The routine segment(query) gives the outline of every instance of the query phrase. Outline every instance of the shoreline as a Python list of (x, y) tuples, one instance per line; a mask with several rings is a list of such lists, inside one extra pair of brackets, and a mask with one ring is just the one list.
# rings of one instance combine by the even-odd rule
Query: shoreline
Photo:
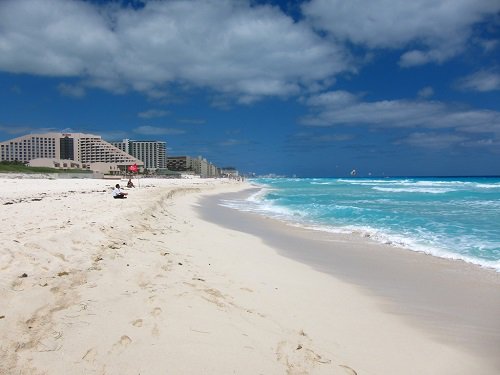
[[(0, 212), (1, 231), (0, 246), (0, 372), (31, 374), (156, 374), (160, 373), (209, 374), (329, 374), (338, 375), (405, 374), (414, 375), (440, 373), (494, 375), (498, 370), (497, 364), (459, 346), (432, 338), (406, 320), (403, 315), (386, 310), (380, 299), (353, 283), (327, 274), (281, 253), (276, 244), (263, 241), (261, 236), (229, 228), (201, 216), (207, 200), (214, 202), (217, 195), (244, 192), (250, 184), (211, 180), (142, 181), (141, 188), (128, 190), (128, 199), (116, 201), (111, 198), (112, 181), (82, 180), (0, 180), (0, 204), (8, 203)], [(256, 220), (243, 214), (240, 225)]]
[[(306, 229), (337, 234), (358, 235), (382, 244), (426, 254), (445, 259), (462, 261), (479, 266), (485, 269), (493, 269), (500, 274), (500, 260), (497, 255), (495, 232), (496, 228), (491, 224), (498, 221), (492, 205), (491, 212), (474, 212), (469, 213), (465, 211), (452, 213), (442, 211), (441, 215), (458, 218), (470, 215), (477, 217), (491, 227), (481, 227), (482, 224), (455, 221), (456, 228), (470, 227), (476, 229), (462, 231), (460, 235), (451, 235), (452, 220), (449, 218), (444, 221), (442, 226), (447, 230), (433, 230), (435, 226), (439, 227), (441, 223), (430, 215), (424, 224), (425, 211), (413, 217), (413, 222), (407, 221), (406, 214), (402, 214), (407, 208), (399, 206), (384, 213), (385, 209), (377, 204), (373, 207), (369, 202), (366, 207), (351, 207), (346, 201), (341, 187), (339, 200), (338, 223), (335, 215), (328, 211), (328, 206), (336, 207), (337, 202), (331, 202), (327, 205), (323, 201), (309, 213), (294, 212), (295, 208), (273, 203), (274, 197), (269, 202), (261, 201), (261, 195), (273, 190), (274, 182), (250, 181), (256, 188), (255, 198), (252, 193), (247, 201), (238, 199), (232, 203), (230, 199), (226, 206), (246, 212), (253, 212), (271, 218), (286, 222), (291, 225)], [(370, 179), (366, 185), (389, 196), (373, 197), (369, 201), (382, 202), (386, 199), (397, 201), (400, 193), (408, 192), (426, 195), (432, 197), (448, 192), (458, 192), (463, 186), (455, 187), (428, 180), (411, 182), (412, 187), (406, 188), (406, 181), (399, 182), (393, 179), (388, 179), (390, 187), (377, 184), (385, 182)], [(370, 218), (370, 214), (360, 216), (347, 219), (342, 209), (373, 210), (382, 216), (378, 219)], [(463, 181), (459, 184), (477, 184), (478, 188), (489, 190), (497, 186), (499, 181), (488, 183)], [(363, 179), (330, 179), (342, 184), (348, 182), (354, 185), (365, 185), (357, 182)], [(308, 181), (312, 185), (329, 185), (333, 183), (328, 181), (322, 182)], [(359, 193), (364, 199), (368, 199), (365, 191)], [(318, 209), (324, 210), (325, 218), (318, 213)], [(449, 202), (442, 208), (447, 211)], [(405, 197), (406, 204), (412, 204)], [(437, 208), (430, 208), (437, 214)], [(402, 215), (399, 220), (396, 215)], [(422, 187), (417, 186), (421, 181)]]
[(384, 311), (404, 317), (408, 322), (422, 329), (429, 335), (445, 343), (462, 347), (492, 362), (500, 369), (500, 359), (497, 352), (500, 344), (500, 274), (493, 269), (455, 259), (440, 258), (433, 255), (379, 243), (373, 240), (352, 234), (329, 233), (292, 225), (286, 222), (250, 212), (244, 212), (218, 205), (219, 200), (239, 198), (250, 195), (256, 188), (241, 192), (203, 198), (200, 210), (203, 218), (228, 228), (257, 236), (272, 247), (281, 255), (306, 264), (321, 272), (361, 287), (367, 294), (379, 299)]

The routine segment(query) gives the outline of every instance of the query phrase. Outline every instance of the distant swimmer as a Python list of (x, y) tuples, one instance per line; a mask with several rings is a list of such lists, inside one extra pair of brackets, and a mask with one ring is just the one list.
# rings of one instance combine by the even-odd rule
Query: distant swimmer
[(351, 176), (356, 176), (357, 172), (354, 168), (350, 173)]

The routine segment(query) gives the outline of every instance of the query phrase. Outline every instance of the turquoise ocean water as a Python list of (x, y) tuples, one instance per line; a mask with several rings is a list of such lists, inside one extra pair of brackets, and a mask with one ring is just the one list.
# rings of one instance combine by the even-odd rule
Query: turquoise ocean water
[(272, 179), (252, 179), (253, 183), (261, 189), (246, 200), (224, 200), (223, 205), (240, 210), (254, 212), (305, 227), (323, 231), (356, 233), (363, 236), (369, 236), (378, 241), (445, 258), (458, 259), (500, 271), (500, 178), (321, 178), (309, 179), (276, 178)]

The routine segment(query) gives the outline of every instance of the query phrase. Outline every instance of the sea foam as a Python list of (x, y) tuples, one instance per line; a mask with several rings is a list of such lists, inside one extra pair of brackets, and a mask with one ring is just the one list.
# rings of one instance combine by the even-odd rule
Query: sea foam
[(354, 233), (382, 243), (449, 259), (461, 260), (500, 271), (500, 179), (491, 178), (433, 179), (282, 179), (254, 179), (260, 190), (245, 200), (225, 200), (221, 204), (235, 209), (253, 212), (287, 222), (292, 225), (334, 233)]

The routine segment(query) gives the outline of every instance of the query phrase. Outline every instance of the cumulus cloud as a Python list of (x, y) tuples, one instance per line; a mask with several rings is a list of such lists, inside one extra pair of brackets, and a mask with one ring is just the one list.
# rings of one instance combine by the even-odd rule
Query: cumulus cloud
[(451, 147), (459, 144), (463, 145), (468, 138), (462, 135), (452, 134), (444, 134), (433, 132), (416, 132), (410, 134), (403, 139), (394, 142), (395, 144), (404, 145), (408, 145), (422, 148), (441, 149)]
[(358, 100), (357, 96), (351, 93), (344, 91), (338, 90), (340, 91), (333, 91), (320, 94), (312, 97), (308, 99), (307, 104), (314, 107), (320, 107), (339, 108), (349, 106), (355, 104)]
[(428, 86), (425, 87), (418, 91), (418, 97), (423, 98), (428, 98), (433, 96), (434, 94), (434, 90), (432, 87)]
[(482, 92), (495, 91), (500, 90), (500, 70), (492, 70), (481, 70), (459, 80), (458, 79), (457, 86), (458, 88), (465, 91), (475, 91)]
[(159, 127), (152, 126), (146, 125), (144, 126), (140, 126), (136, 128), (133, 129), (134, 132), (138, 134), (145, 135), (152, 135), (156, 136), (163, 135), (174, 135), (183, 134), (186, 132), (183, 130), (171, 128)]
[(320, 134), (305, 132), (299, 132), (295, 134), (292, 137), (295, 141), (299, 141), (303, 143), (316, 144), (329, 144), (342, 142), (349, 141), (355, 138), (353, 134), (348, 134), (344, 133), (338, 134)]
[(249, 141), (245, 140), (230, 138), (232, 139), (227, 139), (218, 143), (219, 146), (228, 147), (244, 145), (249, 143)]
[(86, 86), (97, 87), (119, 93), (135, 90), (160, 98), (170, 84), (181, 84), (187, 87), (204, 87), (219, 93), (236, 95), (244, 102), (251, 102), (266, 96), (283, 96), (292, 95), (331, 79), (336, 73), (350, 69), (348, 59), (342, 49), (320, 37), (304, 23), (295, 22), (278, 8), (267, 5), (250, 6), (249, 2), (226, 0), (159, 1), (145, 2), (143, 7), (122, 7), (113, 5), (99, 5), (81, 0), (2, 0), (0, 6), (0, 70), (13, 73), (23, 73), (59, 77), (79, 77)]
[(17, 85), (13, 85), (12, 87), (11, 85), (10, 92), (17, 95), (18, 95), (22, 93), (22, 89), (18, 86)]
[(69, 96), (75, 98), (83, 98), (86, 94), (86, 92), (84, 88), (78, 85), (73, 85), (62, 83), (58, 85), (58, 89), (62, 95), (67, 96)]
[(178, 119), (177, 122), (182, 124), (193, 125), (202, 125), (206, 123), (206, 120), (202, 119), (188, 118), (184, 118), (182, 119)]
[(393, 134), (394, 138), (390, 142), (395, 145), (400, 145), (431, 149), (438, 149), (448, 147), (477, 148), (497, 153), (500, 142), (500, 112), (489, 110), (477, 110), (452, 106), (438, 101), (420, 100), (403, 100), (363, 101), (361, 96), (357, 96), (348, 92), (341, 91), (326, 93), (312, 97), (306, 102), (310, 107), (311, 114), (301, 119), (301, 124), (312, 127), (333, 127), (341, 131), (346, 131), (346, 127), (368, 134), (375, 132), (381, 134)]
[(471, 36), (473, 26), (478, 23), (484, 21), (486, 16), (493, 15), (500, 11), (500, 3), (496, 0), (471, 0), (449, 1), (419, 0), (406, 1), (382, 0), (352, 0), (348, 1), (340, 0), (312, 0), (302, 6), (303, 13), (315, 28), (325, 31), (334, 39), (348, 42), (374, 49), (378, 48), (401, 49), (411, 48), (403, 53), (399, 64), (405, 67), (424, 64), (430, 62), (440, 63), (460, 53)]
[(0, 124), (0, 132), (3, 132), (12, 135), (19, 135), (28, 133), (33, 131), (34, 129), (33, 128), (29, 126), (11, 125), (4, 125)]
[(105, 130), (101, 130), (95, 131), (96, 130), (82, 131), (86, 133), (89, 132), (92, 134), (97, 134), (103, 138), (101, 139), (103, 139), (109, 142), (114, 142), (118, 140), (122, 140), (130, 138), (130, 133), (124, 130), (119, 130), (103, 129)]
[[(117, 41), (105, 18), (100, 15), (97, 9), (86, 2), (81, 1), (47, 0), (7, 0), (0, 2), (0, 26), (2, 30), (0, 37), (0, 68), (5, 71), (17, 73), (27, 73), (61, 77), (79, 75), (91, 70), (97, 71), (103, 68), (103, 61), (109, 60), (117, 46)], [(92, 60), (95, 64), (88, 64)]]
[(436, 101), (389, 100), (369, 102), (363, 102), (359, 96), (343, 91), (334, 91), (311, 97), (307, 102), (313, 113), (301, 120), (305, 125), (328, 126), (342, 124), (347, 125), (366, 124), (378, 127), (393, 128), (410, 128), (417, 127), (434, 129), (441, 128), (458, 128), (470, 132), (493, 132), (500, 135), (500, 112), (489, 110), (478, 110), (458, 108)]
[(157, 110), (151, 109), (153, 110), (149, 110), (138, 113), (138, 117), (143, 118), (149, 119), (154, 118), (160, 118), (169, 115), (169, 112), (164, 110)]
[(395, 145), (406, 145), (421, 148), (440, 150), (448, 148), (454, 148), (458, 146), (464, 148), (475, 148), (488, 149), (494, 153), (499, 153), (500, 139), (498, 138), (472, 138), (466, 134), (454, 133), (422, 132), (413, 132), (406, 136), (393, 142)]
[(479, 44), (484, 50), (484, 52), (489, 53), (494, 51), (499, 46), (500, 42), (499, 40), (493, 40), (485, 39), (481, 39), (480, 41), (479, 39)]

